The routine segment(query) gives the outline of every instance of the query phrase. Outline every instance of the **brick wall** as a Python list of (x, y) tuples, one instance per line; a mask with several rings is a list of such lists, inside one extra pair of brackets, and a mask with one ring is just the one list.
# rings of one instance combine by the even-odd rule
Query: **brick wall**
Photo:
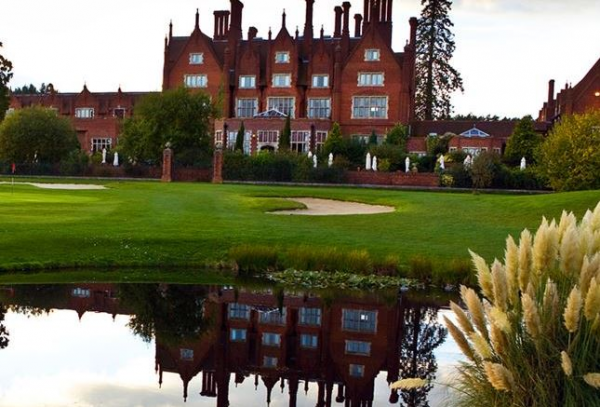
[(439, 179), (438, 175), (429, 173), (419, 173), (415, 174), (398, 172), (390, 173), (367, 171), (348, 171), (346, 174), (346, 179), (347, 183), (352, 184), (390, 185), (399, 186), (438, 187), (439, 185)]

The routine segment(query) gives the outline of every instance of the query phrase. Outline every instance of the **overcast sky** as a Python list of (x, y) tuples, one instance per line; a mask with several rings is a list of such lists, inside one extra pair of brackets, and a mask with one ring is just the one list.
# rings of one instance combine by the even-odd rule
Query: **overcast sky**
[[(86, 82), (90, 91), (115, 91), (121, 84), (123, 91), (151, 91), (161, 89), (164, 39), (171, 18), (174, 25), (174, 35), (189, 35), (193, 29), (195, 9), (200, 7), (200, 25), (204, 33), (213, 36), (213, 10), (229, 8), (229, 0), (106, 0), (100, 1), (78, 0), (2, 0), (0, 19), (0, 42), (5, 43), (1, 52), (14, 63), (13, 87), (29, 84), (53, 83), (59, 91), (68, 92), (80, 91)], [(451, 14), (457, 47), (452, 62), (464, 78), (465, 92), (454, 96), (455, 113), (496, 114), (502, 116), (536, 115), (547, 95), (548, 79), (557, 79), (557, 91), (568, 81), (576, 84), (600, 57), (600, 0), (455, 0)], [(304, 24), (305, 4), (303, 0), (244, 0), (243, 29), (245, 38), (249, 26), (257, 26), (260, 36), (266, 37), (270, 25), (275, 35), (280, 27), (283, 7), (287, 12), (288, 27), (292, 33), (297, 25), (302, 33)], [(393, 15), (394, 27), (393, 44), (395, 51), (400, 51), (409, 35), (408, 18), (421, 15), (421, 0), (395, 0)], [(333, 9), (341, 0), (315, 0), (315, 34), (324, 24), (326, 34), (332, 34), (334, 19)], [(363, 0), (354, 0), (351, 14), (362, 13)]]

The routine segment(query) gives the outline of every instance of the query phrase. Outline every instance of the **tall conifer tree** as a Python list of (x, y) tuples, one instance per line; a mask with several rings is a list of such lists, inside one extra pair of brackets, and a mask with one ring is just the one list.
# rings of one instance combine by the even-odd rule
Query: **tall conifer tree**
[[(4, 117), (5, 113), (9, 106), (10, 102), (10, 98), (8, 92), (8, 83), (12, 77), (12, 65), (11, 61), (7, 59), (0, 54), (0, 121), (2, 121)], [(0, 49), (2, 46), (2, 42), (0, 42)]]
[(448, 15), (452, 5), (452, 0), (421, 0), (423, 8), (417, 31), (416, 88), (416, 101), (415, 112), (418, 119), (425, 120), (442, 119), (450, 117), (453, 109), (451, 102), (451, 94), (457, 90), (463, 91), (463, 83), (459, 72), (449, 64), (455, 49), (454, 35), (450, 30), (453, 25)]

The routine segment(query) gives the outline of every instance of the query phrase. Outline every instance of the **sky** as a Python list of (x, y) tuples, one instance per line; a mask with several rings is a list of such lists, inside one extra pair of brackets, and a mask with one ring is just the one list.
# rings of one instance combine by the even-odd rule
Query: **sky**
[[(196, 8), (200, 9), (200, 29), (208, 35), (213, 36), (213, 10), (229, 9), (229, 0), (104, 0), (100, 2), (85, 0), (2, 0), (0, 19), (0, 40), (4, 45), (0, 52), (14, 63), (14, 77), (10, 84), (14, 87), (30, 84), (52, 83), (60, 92), (79, 92), (85, 83), (92, 92), (115, 91), (120, 85), (124, 91), (155, 91), (161, 89), (164, 41), (170, 19), (174, 26), (174, 36), (188, 36), (193, 29)], [(567, 81), (576, 85), (600, 57), (600, 0), (454, 0), (450, 16), (454, 24), (456, 50), (451, 63), (463, 76), (465, 92), (453, 95), (454, 113), (519, 117), (529, 114), (536, 116), (547, 96), (549, 79), (556, 79), (556, 90), (562, 89)], [(258, 28), (258, 36), (266, 37), (270, 26), (275, 36), (281, 25), (281, 12), (286, 8), (288, 29), (293, 32), (297, 25), (302, 33), (304, 25), (305, 0), (242, 0), (244, 4), (243, 29), (245, 38), (250, 25)], [(408, 18), (420, 16), (421, 0), (395, 0), (393, 14), (393, 48), (400, 52), (409, 35)], [(333, 33), (334, 6), (341, 4), (341, 0), (315, 0), (315, 34), (324, 25), (326, 35)], [(351, 14), (362, 13), (363, 0), (354, 0)]]

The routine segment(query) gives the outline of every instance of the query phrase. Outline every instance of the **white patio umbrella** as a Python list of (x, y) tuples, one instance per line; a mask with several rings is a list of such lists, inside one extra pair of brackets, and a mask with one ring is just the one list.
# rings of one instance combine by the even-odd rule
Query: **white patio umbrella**
[(103, 148), (102, 151), (102, 164), (106, 164), (106, 158), (107, 152), (106, 148)]
[(331, 167), (333, 163), (333, 155), (331, 152), (328, 157), (328, 167)]
[(317, 156), (315, 155), (313, 155), (313, 167), (316, 168), (317, 168)]
[(443, 153), (442, 156), (441, 154), (439, 160), (440, 168), (441, 170), (445, 170), (445, 161)]
[(525, 170), (526, 166), (526, 158), (524, 157), (522, 157), (520, 165), (520, 169), (521, 171)]
[(378, 157), (374, 156), (372, 162), (372, 170), (376, 172), (377, 172), (377, 158)]
[(371, 154), (369, 153), (367, 153), (366, 157), (365, 170), (371, 170), (372, 164), (371, 158)]
[(407, 156), (405, 160), (405, 172), (408, 173), (410, 172), (410, 158)]
[(119, 166), (119, 157), (117, 152), (115, 152), (113, 162), (113, 166), (115, 166), (115, 167)]

